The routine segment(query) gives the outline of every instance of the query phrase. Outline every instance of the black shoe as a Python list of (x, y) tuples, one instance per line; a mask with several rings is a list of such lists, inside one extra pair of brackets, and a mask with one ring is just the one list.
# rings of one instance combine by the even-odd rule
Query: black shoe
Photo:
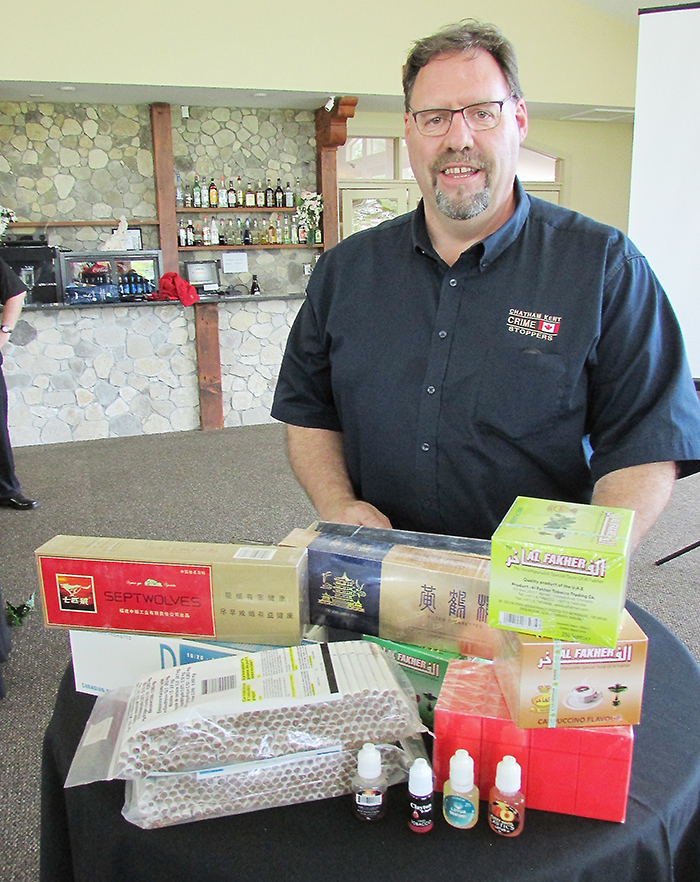
[(38, 501), (28, 498), (20, 493), (12, 497), (0, 499), (0, 506), (11, 508), (18, 510), (27, 510), (36, 508), (39, 505)]

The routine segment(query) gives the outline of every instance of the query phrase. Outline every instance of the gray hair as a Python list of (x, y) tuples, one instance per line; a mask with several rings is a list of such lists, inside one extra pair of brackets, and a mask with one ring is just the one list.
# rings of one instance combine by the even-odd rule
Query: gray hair
[(481, 23), (473, 19), (466, 19), (460, 22), (443, 27), (437, 33), (417, 41), (414, 45), (403, 68), (403, 85), (405, 110), (410, 112), (410, 102), (412, 90), (419, 71), (431, 61), (441, 55), (480, 50), (488, 52), (498, 64), (514, 97), (522, 99), (522, 90), (519, 82), (516, 53), (512, 44), (495, 25)]

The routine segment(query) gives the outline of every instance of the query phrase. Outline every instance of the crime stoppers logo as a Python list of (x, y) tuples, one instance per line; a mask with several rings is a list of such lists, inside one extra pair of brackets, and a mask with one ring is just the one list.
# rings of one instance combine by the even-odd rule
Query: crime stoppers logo
[(84, 575), (56, 574), (56, 579), (58, 594), (59, 608), (64, 611), (73, 611), (95, 613), (96, 609), (94, 582), (92, 576)]
[(552, 340), (560, 333), (561, 316), (557, 316), (517, 309), (509, 309), (507, 324), (509, 332), (539, 339)]

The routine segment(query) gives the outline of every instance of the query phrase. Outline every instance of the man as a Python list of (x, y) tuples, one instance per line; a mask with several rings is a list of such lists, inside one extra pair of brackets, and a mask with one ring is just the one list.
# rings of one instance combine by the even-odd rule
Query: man
[(423, 197), (417, 211), (346, 239), (320, 258), (288, 342), (271, 415), (288, 424), (289, 461), (323, 520), (489, 538), (517, 494), (635, 509), (637, 541), (668, 502), (676, 476), (700, 469), (700, 407), (686, 363), (679, 328), (665, 296), (643, 257), (620, 232), (526, 195), (515, 176), (519, 149), (529, 125), (513, 48), (496, 28), (467, 20), (416, 43), (404, 68), (405, 134), (411, 164)]
[(33, 509), (38, 505), (37, 501), (26, 497), (21, 492), (20, 485), (15, 473), (14, 462), (7, 423), (8, 409), (8, 399), (6, 386), (1, 366), (3, 360), (2, 349), (8, 341), (21, 312), (26, 291), (22, 281), (0, 257), (0, 303), (2, 307), (2, 317), (0, 321), (0, 506), (20, 510)]

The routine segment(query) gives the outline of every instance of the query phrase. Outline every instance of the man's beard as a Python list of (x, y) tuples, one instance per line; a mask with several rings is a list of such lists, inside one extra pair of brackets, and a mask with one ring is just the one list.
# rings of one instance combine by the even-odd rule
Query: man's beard
[[(490, 196), (490, 168), (487, 160), (481, 159), (477, 162), (471, 161), (462, 155), (459, 159), (456, 154), (450, 154), (435, 161), (432, 166), (433, 186), (437, 207), (443, 214), (452, 219), (459, 220), (467, 220), (477, 216), (488, 207)], [(466, 196), (455, 195), (449, 197), (441, 191), (438, 186), (439, 173), (445, 165), (460, 160), (463, 164), (482, 169), (485, 173), (486, 180), (483, 189), (479, 192)]]

